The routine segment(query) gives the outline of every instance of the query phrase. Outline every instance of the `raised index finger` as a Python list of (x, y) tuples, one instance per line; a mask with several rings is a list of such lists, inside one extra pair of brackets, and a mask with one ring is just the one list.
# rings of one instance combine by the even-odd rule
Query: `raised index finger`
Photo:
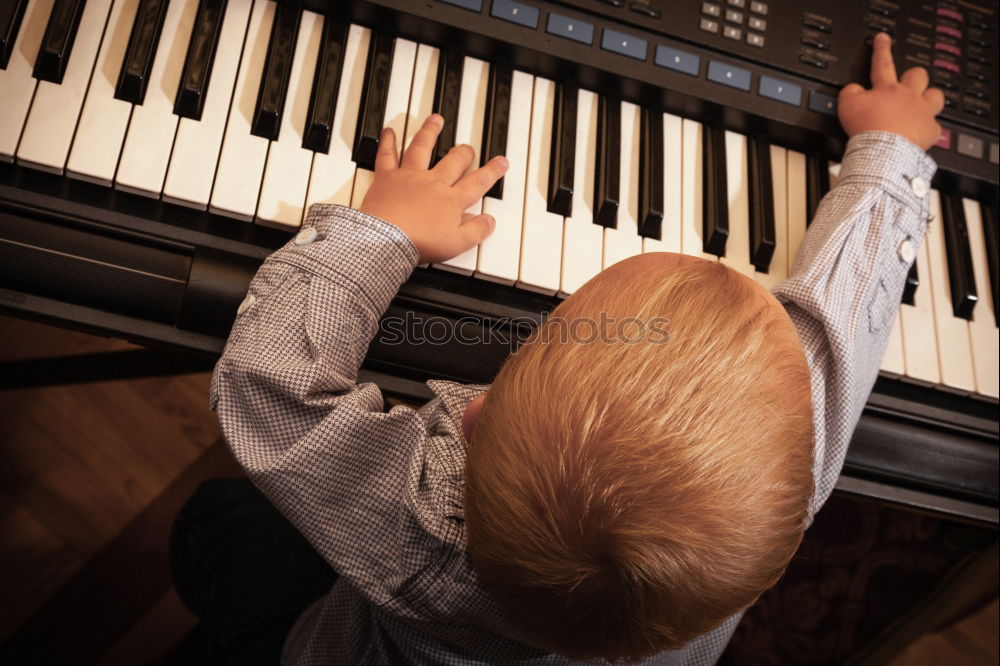
[(887, 33), (879, 33), (874, 37), (870, 77), (873, 88), (891, 85), (898, 82), (896, 70), (892, 57), (891, 44), (891, 39)]
[(438, 114), (431, 114), (424, 122), (403, 154), (402, 166), (409, 168), (428, 169), (433, 149), (443, 124), (443, 118)]

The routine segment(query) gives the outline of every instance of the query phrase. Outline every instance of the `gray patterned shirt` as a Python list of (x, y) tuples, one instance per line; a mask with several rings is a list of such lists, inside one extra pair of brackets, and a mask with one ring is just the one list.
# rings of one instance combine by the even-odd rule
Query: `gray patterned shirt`
[[(569, 664), (573, 661), (539, 651), (523, 643), (482, 588), (467, 556), (463, 508), (465, 446), (460, 424), (465, 405), (487, 387), (429, 381), (436, 398), (419, 410), (398, 406), (386, 412), (377, 386), (356, 383), (357, 372), (383, 313), (418, 261), (417, 249), (397, 227), (357, 211), (333, 205), (313, 205), (304, 226), (318, 231), (315, 240), (299, 237), (271, 255), (256, 274), (212, 379), (212, 403), (233, 453), (256, 484), (340, 575), (330, 592), (304, 612), (285, 643), (284, 664)], [(837, 186), (826, 196), (801, 245), (790, 278), (772, 290), (796, 326), (810, 366), (815, 433), (815, 490), (811, 514), (826, 501), (838, 477), (850, 438), (878, 372), (910, 263), (898, 248), (906, 240), (917, 248), (928, 226), (927, 186), (937, 166), (919, 148), (892, 133), (870, 132), (849, 140)], [(647, 664), (712, 664), (718, 659), (739, 620), (739, 614), (681, 649), (646, 660)]]

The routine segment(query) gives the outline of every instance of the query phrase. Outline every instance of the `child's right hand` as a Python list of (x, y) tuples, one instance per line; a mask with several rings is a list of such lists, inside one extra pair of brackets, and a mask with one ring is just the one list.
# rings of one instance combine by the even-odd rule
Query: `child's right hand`
[(848, 136), (853, 136), (862, 132), (876, 130), (892, 132), (902, 136), (926, 151), (940, 139), (941, 128), (934, 118), (944, 107), (944, 95), (938, 88), (928, 88), (929, 78), (926, 70), (920, 66), (907, 70), (898, 80), (892, 56), (890, 36), (880, 32), (874, 38), (871, 68), (872, 90), (867, 90), (857, 83), (848, 84), (839, 93), (838, 110), (840, 121)]

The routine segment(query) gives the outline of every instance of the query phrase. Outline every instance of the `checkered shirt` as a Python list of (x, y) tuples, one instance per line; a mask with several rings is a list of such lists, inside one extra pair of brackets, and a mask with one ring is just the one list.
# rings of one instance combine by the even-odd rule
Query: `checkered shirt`
[[(286, 641), (282, 663), (299, 665), (362, 664), (568, 664), (577, 662), (530, 647), (511, 627), (483, 589), (467, 555), (463, 507), (465, 446), (460, 424), (465, 405), (487, 387), (429, 381), (436, 398), (418, 410), (398, 406), (384, 412), (381, 391), (373, 384), (356, 384), (357, 372), (384, 311), (419, 259), (415, 247), (397, 227), (340, 205), (313, 205), (303, 227), (315, 227), (318, 239), (304, 245), (291, 242), (271, 255), (256, 274), (213, 377), (211, 399), (231, 449), (251, 478), (340, 575), (331, 591), (304, 612)], [(898, 248), (907, 239), (917, 248), (928, 226), (926, 186), (937, 166), (917, 147), (893, 133), (869, 132), (849, 140), (838, 183), (822, 202), (803, 240), (789, 278), (772, 289), (796, 326), (810, 366), (815, 432), (815, 489), (811, 514), (825, 502), (837, 480), (851, 435), (875, 380), (910, 264)], [(739, 614), (681, 649), (647, 659), (643, 664), (715, 664), (739, 621)]]

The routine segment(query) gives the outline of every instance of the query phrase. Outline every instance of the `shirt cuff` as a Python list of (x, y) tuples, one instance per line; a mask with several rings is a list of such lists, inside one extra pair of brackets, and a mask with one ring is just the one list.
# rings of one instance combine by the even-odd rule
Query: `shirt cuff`
[[(838, 185), (859, 185), (863, 187), (878, 187), (915, 212), (919, 223), (925, 223), (928, 215), (931, 180), (937, 168), (935, 161), (916, 145), (898, 134), (882, 131), (869, 131), (854, 136), (848, 142), (842, 162)], [(909, 216), (902, 217), (907, 220), (915, 219)], [(906, 229), (912, 233), (916, 229)]]

